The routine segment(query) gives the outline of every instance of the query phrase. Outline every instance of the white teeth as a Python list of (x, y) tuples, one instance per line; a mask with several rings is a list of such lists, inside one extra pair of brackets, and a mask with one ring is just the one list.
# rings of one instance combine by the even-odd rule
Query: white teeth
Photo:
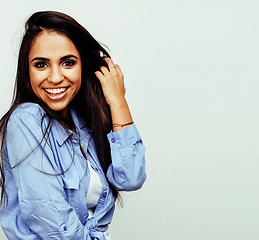
[(67, 88), (57, 88), (53, 89), (49, 88), (45, 88), (45, 91), (51, 94), (57, 94), (65, 92)]

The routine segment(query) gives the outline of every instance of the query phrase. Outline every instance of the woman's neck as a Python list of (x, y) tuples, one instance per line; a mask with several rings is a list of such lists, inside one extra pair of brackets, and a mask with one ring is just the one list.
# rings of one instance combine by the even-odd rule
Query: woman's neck
[(61, 122), (59, 123), (63, 124), (61, 125), (68, 129), (73, 130), (71, 131), (76, 132), (76, 128), (72, 117), (71, 113), (67, 107), (66, 110), (65, 108), (62, 112), (62, 115), (63, 117)]

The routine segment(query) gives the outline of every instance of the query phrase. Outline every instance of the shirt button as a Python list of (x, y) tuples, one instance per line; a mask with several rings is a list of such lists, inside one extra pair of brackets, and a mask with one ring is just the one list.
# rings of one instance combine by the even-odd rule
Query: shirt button
[(115, 142), (115, 138), (111, 138), (111, 142), (114, 143)]
[(67, 231), (67, 227), (65, 225), (64, 227), (64, 231)]

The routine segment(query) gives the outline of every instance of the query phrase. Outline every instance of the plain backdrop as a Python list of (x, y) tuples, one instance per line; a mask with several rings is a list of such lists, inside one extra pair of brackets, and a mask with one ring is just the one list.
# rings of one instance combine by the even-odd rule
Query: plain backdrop
[[(120, 65), (125, 75), (126, 95), (135, 122), (143, 139), (146, 149), (147, 170), (148, 178), (141, 190), (129, 193), (123, 193), (124, 208), (117, 207), (113, 221), (110, 228), (113, 240), (154, 240), (158, 239), (189, 240), (259, 240), (259, 193), (258, 188), (259, 126), (258, 92), (259, 84), (259, 24), (259, 1), (241, 0), (158, 0), (127, 1), (105, 0), (92, 1), (86, 0), (69, 1), (61, 0), (29, 1), (0, 0), (0, 27), (1, 31), (0, 46), (0, 68), (1, 72), (0, 111), (1, 116), (8, 110), (12, 97), (18, 51), (25, 21), (33, 12), (41, 10), (55, 10), (64, 12), (72, 16), (88, 29), (95, 38), (108, 46), (113, 60)], [(0, 239), (6, 239), (1, 231)]]

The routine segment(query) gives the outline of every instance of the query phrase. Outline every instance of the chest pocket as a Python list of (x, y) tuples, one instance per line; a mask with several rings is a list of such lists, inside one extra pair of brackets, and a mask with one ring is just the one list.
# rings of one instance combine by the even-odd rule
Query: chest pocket
[[(88, 215), (85, 201), (82, 201), (82, 196), (80, 196), (83, 194), (82, 190), (82, 186), (80, 189), (80, 183), (81, 183), (79, 175), (75, 175), (75, 176), (68, 178), (63, 177), (63, 187), (66, 194), (67, 200), (67, 201), (70, 205), (75, 211), (79, 218), (82, 224), (86, 221)], [(84, 200), (86, 199), (84, 198), (83, 198)]]
[(67, 200), (67, 201), (75, 210), (78, 214), (79, 196), (79, 190), (80, 180), (78, 175), (69, 178), (63, 177), (63, 187), (66, 194)]
[(63, 177), (64, 190), (65, 189), (79, 189), (80, 180), (78, 175), (76, 175), (74, 176), (69, 178), (65, 177)]

